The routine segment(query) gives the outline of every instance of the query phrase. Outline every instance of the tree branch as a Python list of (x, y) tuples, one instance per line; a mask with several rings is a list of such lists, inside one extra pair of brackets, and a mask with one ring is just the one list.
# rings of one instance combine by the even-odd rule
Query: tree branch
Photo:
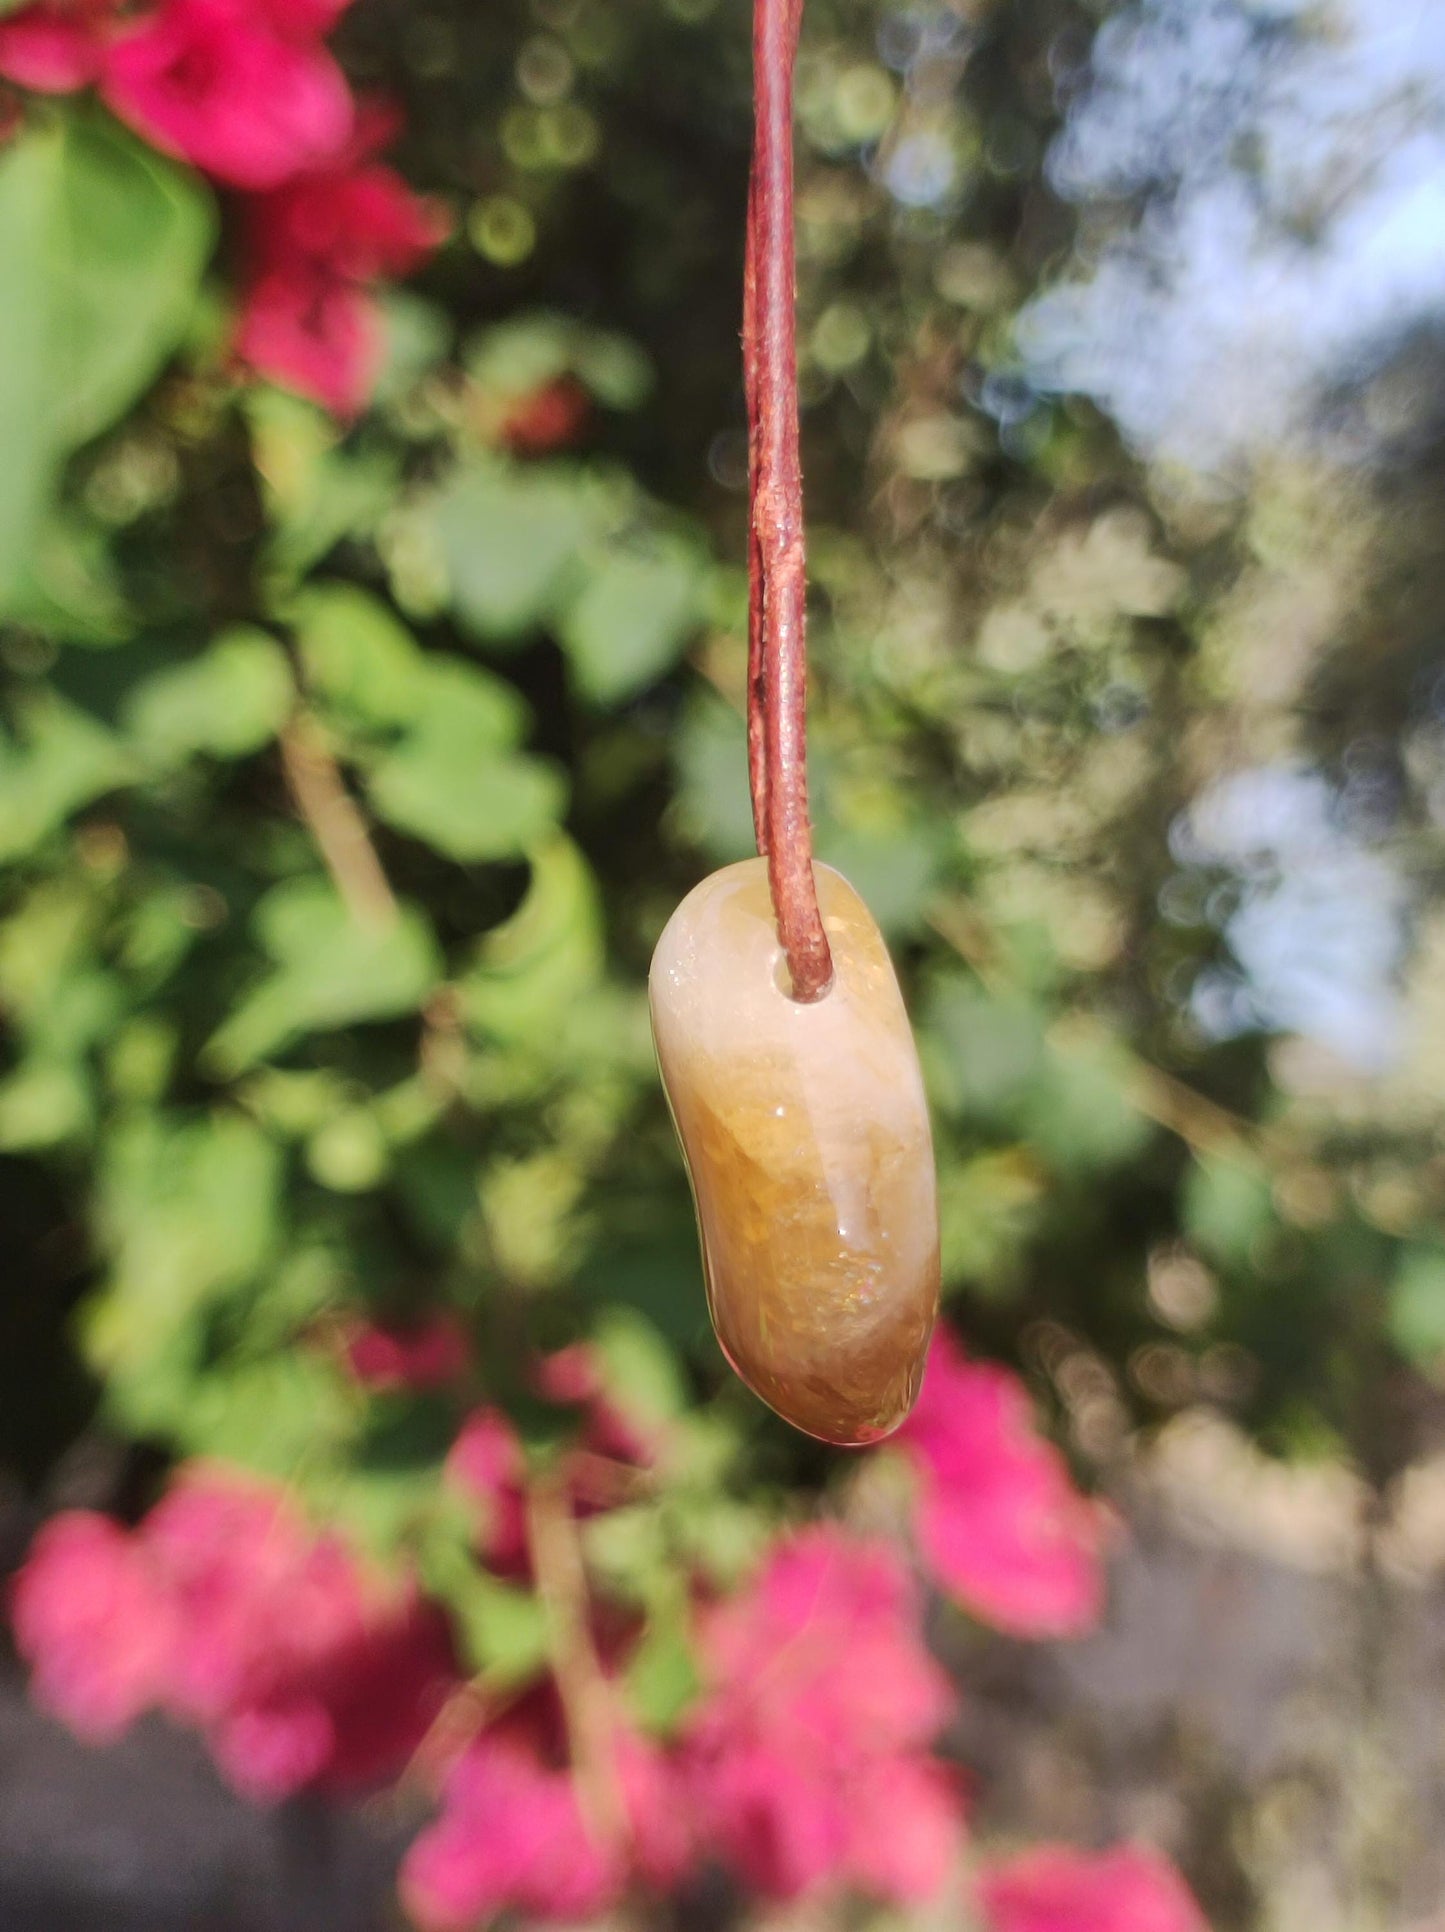
[(312, 837), (337, 890), (358, 925), (382, 930), (397, 919), (397, 904), (358, 806), (347, 790), (322, 728), (305, 711), (298, 710), (279, 736), (282, 765), (296, 809)]
[(527, 1532), (534, 1573), (548, 1628), (552, 1667), (568, 1735), (571, 1760), (584, 1822), (596, 1845), (612, 1851), (625, 1844), (629, 1829), (616, 1763), (613, 1694), (594, 1647), (588, 1620), (588, 1586), (569, 1495), (557, 1471), (537, 1475), (528, 1485), (526, 1497)]

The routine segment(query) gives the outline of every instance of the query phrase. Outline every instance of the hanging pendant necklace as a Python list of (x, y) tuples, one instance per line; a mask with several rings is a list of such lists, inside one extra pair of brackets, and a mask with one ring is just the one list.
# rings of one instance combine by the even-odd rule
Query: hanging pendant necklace
[(835, 870), (812, 860), (806, 772), (805, 567), (796, 370), (791, 93), (802, 0), (754, 0), (755, 137), (749, 191), (743, 309), (744, 370), (749, 430), (749, 574), (748, 763), (759, 858), (722, 868), (691, 891), (663, 930), (650, 967), (650, 1002), (660, 1070), (694, 1190), (712, 1320), (722, 1348), (741, 1379), (792, 1425), (827, 1442), (853, 1446), (881, 1439), (903, 1422), (915, 1399), (937, 1310), (939, 1267), (936, 1185), (926, 1100), (909, 1022), (884, 940), (861, 898)]

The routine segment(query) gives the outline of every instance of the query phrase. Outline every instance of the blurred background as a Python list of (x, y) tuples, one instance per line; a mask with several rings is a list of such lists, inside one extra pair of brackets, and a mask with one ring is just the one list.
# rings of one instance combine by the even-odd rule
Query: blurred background
[[(810, 555), (811, 767), (818, 848), (869, 900), (899, 962), (934, 1108), (952, 1371), (935, 1422), (978, 1439), (852, 1458), (794, 1437), (730, 1380), (707, 1327), (690, 1202), (653, 1067), (643, 987), (652, 944), (692, 883), (751, 849), (744, 748), (746, 450), (737, 331), (751, 98), (742, 0), (163, 0), (0, 6), (0, 1243), (0, 1563), (13, 1577), (14, 1644), (0, 1680), (0, 1924), (17, 1932), (463, 1927), (505, 1912), (586, 1924), (988, 1927), (999, 1932), (1425, 1932), (1445, 1907), (1445, 10), (1427, 0), (807, 0), (797, 86), (800, 372)], [(885, 1873), (858, 1848), (782, 1855), (810, 1797), (734, 1800), (767, 1579), (812, 1536), (890, 1551), (950, 1687), (905, 1745), (958, 1779), (948, 1886)], [(493, 1865), (516, 1790), (485, 1752), (541, 1696), (521, 1813), (552, 1848), (590, 1836), (617, 1854), (592, 1890)], [(723, 1861), (647, 1854), (626, 1756), (591, 1758), (588, 1710), (616, 1695), (703, 1838)], [(1040, 1844), (1103, 1860), (1117, 1844), (1148, 1848), (1153, 1918), (1121, 1879), (1038, 1878)], [(1035, 1565), (1064, 1551), (1063, 1597), (1026, 1598)], [(779, 1720), (774, 1767), (824, 1749)]]

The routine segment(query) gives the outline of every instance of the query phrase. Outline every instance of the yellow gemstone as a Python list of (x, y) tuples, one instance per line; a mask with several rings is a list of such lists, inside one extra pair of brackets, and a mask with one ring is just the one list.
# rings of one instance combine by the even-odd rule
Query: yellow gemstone
[(820, 1001), (793, 1001), (770, 902), (765, 862), (757, 859), (726, 867), (699, 884), (678, 907), (659, 940), (649, 973), (652, 1022), (663, 1081), (683, 1148), (698, 1214), (710, 1309), (721, 1346), (743, 1381), (792, 1425), (831, 1444), (860, 1445), (886, 1436), (905, 1419), (917, 1394), (938, 1303), (939, 1259), (935, 1171), (926, 1102), (911, 1030), (885, 942), (861, 898), (834, 869), (815, 866), (819, 902), (833, 957), (834, 982)]

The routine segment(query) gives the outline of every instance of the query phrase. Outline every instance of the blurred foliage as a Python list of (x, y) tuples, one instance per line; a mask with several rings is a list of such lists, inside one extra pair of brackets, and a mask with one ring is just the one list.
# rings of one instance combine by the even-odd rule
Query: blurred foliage
[[(744, 16), (708, 0), (374, 1), (346, 23), (348, 66), (408, 96), (409, 175), (454, 204), (458, 236), (389, 312), (389, 362), (374, 410), (347, 432), (298, 399), (236, 385), (206, 273), (214, 215), (196, 185), (84, 112), (38, 119), (0, 158), (3, 665), (0, 1190), (12, 1255), (3, 1320), (0, 1455), (38, 1483), (80, 1427), (280, 1473), (381, 1556), (410, 1547), (488, 1670), (524, 1677), (545, 1638), (530, 1600), (472, 1565), (434, 1477), (455, 1422), (437, 1396), (360, 1396), (330, 1344), (340, 1321), (454, 1310), (477, 1337), (482, 1375), (544, 1453), (557, 1417), (515, 1386), (521, 1348), (594, 1335), (682, 1445), (661, 1501), (606, 1517), (591, 1554), (651, 1618), (631, 1679), (640, 1710), (665, 1729), (692, 1681), (675, 1611), (686, 1565), (733, 1571), (754, 1543), (759, 1486), (818, 1483), (831, 1465), (733, 1385), (708, 1334), (686, 1187), (652, 1066), (642, 982), (651, 945), (683, 890), (749, 845), (743, 730), (745, 458), (736, 331), (749, 102)], [(1215, 779), (1249, 760), (1302, 761), (1344, 781), (1353, 744), (1369, 730), (1396, 784), (1389, 836), (1425, 901), (1441, 880), (1423, 839), (1441, 751), (1416, 702), (1440, 594), (1438, 460), (1422, 454), (1364, 483), (1283, 456), (1230, 501), (1145, 470), (1092, 408), (1020, 389), (1010, 339), (1018, 307), (1059, 268), (1077, 216), (1049, 193), (1041, 162), (1095, 12), (1070, 0), (981, 6), (931, 55), (918, 16), (869, 0), (811, 0), (800, 82), (800, 291), (816, 677), (812, 759), (819, 848), (873, 903), (906, 977), (935, 1108), (948, 1295), (977, 1347), (1021, 1361), (1080, 1459), (1105, 1469), (1139, 1431), (1202, 1399), (1236, 1414), (1273, 1449), (1344, 1445), (1383, 1480), (1419, 1451), (1445, 1369), (1440, 928), (1422, 913), (1397, 1073), (1365, 1080), (1319, 1044), (1263, 1027), (1212, 1037), (1190, 989), (1230, 960), (1228, 869), (1181, 854), (1170, 829)], [(913, 142), (947, 191), (910, 200), (885, 164)]]

